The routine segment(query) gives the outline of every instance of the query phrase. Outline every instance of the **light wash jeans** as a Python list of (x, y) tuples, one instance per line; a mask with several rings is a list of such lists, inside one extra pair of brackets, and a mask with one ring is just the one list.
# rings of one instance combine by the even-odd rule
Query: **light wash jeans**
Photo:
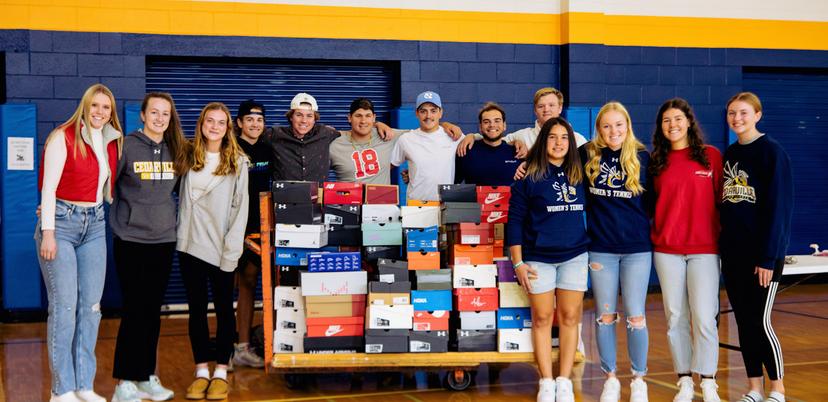
[(105, 215), (103, 205), (85, 208), (63, 202), (58, 199), (55, 214), (55, 236), (57, 247), (55, 260), (49, 261), (42, 260), (39, 252), (42, 236), (38, 221), (35, 236), (40, 265), (48, 297), (47, 346), (52, 377), (51, 392), (56, 395), (78, 390), (92, 390), (96, 371), (95, 349), (101, 315), (99, 303), (103, 292), (106, 269)]
[[(617, 368), (616, 351), (616, 323), (619, 319), (617, 308), (618, 295), (620, 286), (623, 299), (624, 314), (626, 318), (627, 347), (631, 362), (633, 375), (642, 376), (647, 373), (648, 341), (648, 331), (645, 319), (640, 326), (634, 326), (628, 321), (632, 317), (645, 317), (645, 306), (650, 274), (652, 266), (652, 252), (625, 254), (603, 253), (590, 251), (589, 255), (590, 277), (592, 281), (592, 289), (595, 300), (596, 324), (596, 335), (602, 370), (607, 373), (615, 373)], [(607, 324), (602, 322), (602, 314), (615, 315), (613, 323)]]
[(717, 316), (719, 312), (719, 281), (720, 273), (719, 256), (714, 254), (695, 254), (683, 255), (654, 252), (654, 260), (662, 292), (663, 303), (668, 326), (667, 336), (676, 373), (694, 373), (712, 377), (717, 371), (719, 344), (717, 324)]

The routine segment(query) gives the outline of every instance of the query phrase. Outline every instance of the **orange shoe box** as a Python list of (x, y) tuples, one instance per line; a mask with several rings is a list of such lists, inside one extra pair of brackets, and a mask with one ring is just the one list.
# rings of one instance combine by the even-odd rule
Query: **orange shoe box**
[(420, 251), (418, 252), (407, 252), (408, 264), (408, 270), (429, 270), (440, 269), (440, 252), (426, 252)]
[(455, 244), (453, 248), (453, 264), (458, 265), (468, 265), (493, 264), (494, 252), (494, 246), (490, 244), (472, 245)]

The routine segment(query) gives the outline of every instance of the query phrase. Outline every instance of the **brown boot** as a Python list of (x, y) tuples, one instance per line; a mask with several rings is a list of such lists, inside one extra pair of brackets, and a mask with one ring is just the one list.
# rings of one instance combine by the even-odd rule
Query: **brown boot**
[(198, 377), (191, 384), (187, 389), (186, 394), (186, 399), (200, 400), (205, 398), (206, 392), (210, 384), (210, 380), (206, 378), (202, 377)]
[(227, 380), (219, 378), (213, 378), (210, 382), (206, 394), (206, 400), (222, 400), (228, 398), (229, 388), (229, 384)]

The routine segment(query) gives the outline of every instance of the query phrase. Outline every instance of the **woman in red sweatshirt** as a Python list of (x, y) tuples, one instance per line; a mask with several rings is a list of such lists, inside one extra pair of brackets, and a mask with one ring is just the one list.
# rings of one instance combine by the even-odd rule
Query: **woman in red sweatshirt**
[(684, 99), (675, 98), (665, 102), (660, 108), (657, 116), (650, 167), (655, 202), (651, 237), (654, 247), (654, 261), (662, 291), (664, 308), (668, 325), (668, 340), (675, 370), (679, 377), (679, 390), (673, 402), (691, 402), (694, 392), (693, 372), (700, 376), (704, 402), (719, 402), (715, 380), (718, 358), (718, 335), (716, 319), (719, 309), (719, 260), (718, 253), (719, 219), (716, 202), (721, 198), (722, 156), (716, 148), (704, 144), (702, 134), (690, 105)]

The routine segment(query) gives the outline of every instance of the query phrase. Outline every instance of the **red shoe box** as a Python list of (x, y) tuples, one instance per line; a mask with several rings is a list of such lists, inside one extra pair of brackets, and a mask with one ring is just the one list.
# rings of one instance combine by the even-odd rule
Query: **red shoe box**
[(346, 336), (364, 336), (364, 316), (356, 316), (354, 317), (338, 317), (306, 318), (307, 332), (307, 337), (323, 337)]
[(362, 204), (363, 196), (363, 188), (361, 183), (339, 182), (325, 182), (323, 188), (323, 203), (327, 205), (330, 204)]
[(460, 288), (454, 289), (455, 307), (457, 311), (497, 311), (499, 306), (498, 292), (498, 288)]

